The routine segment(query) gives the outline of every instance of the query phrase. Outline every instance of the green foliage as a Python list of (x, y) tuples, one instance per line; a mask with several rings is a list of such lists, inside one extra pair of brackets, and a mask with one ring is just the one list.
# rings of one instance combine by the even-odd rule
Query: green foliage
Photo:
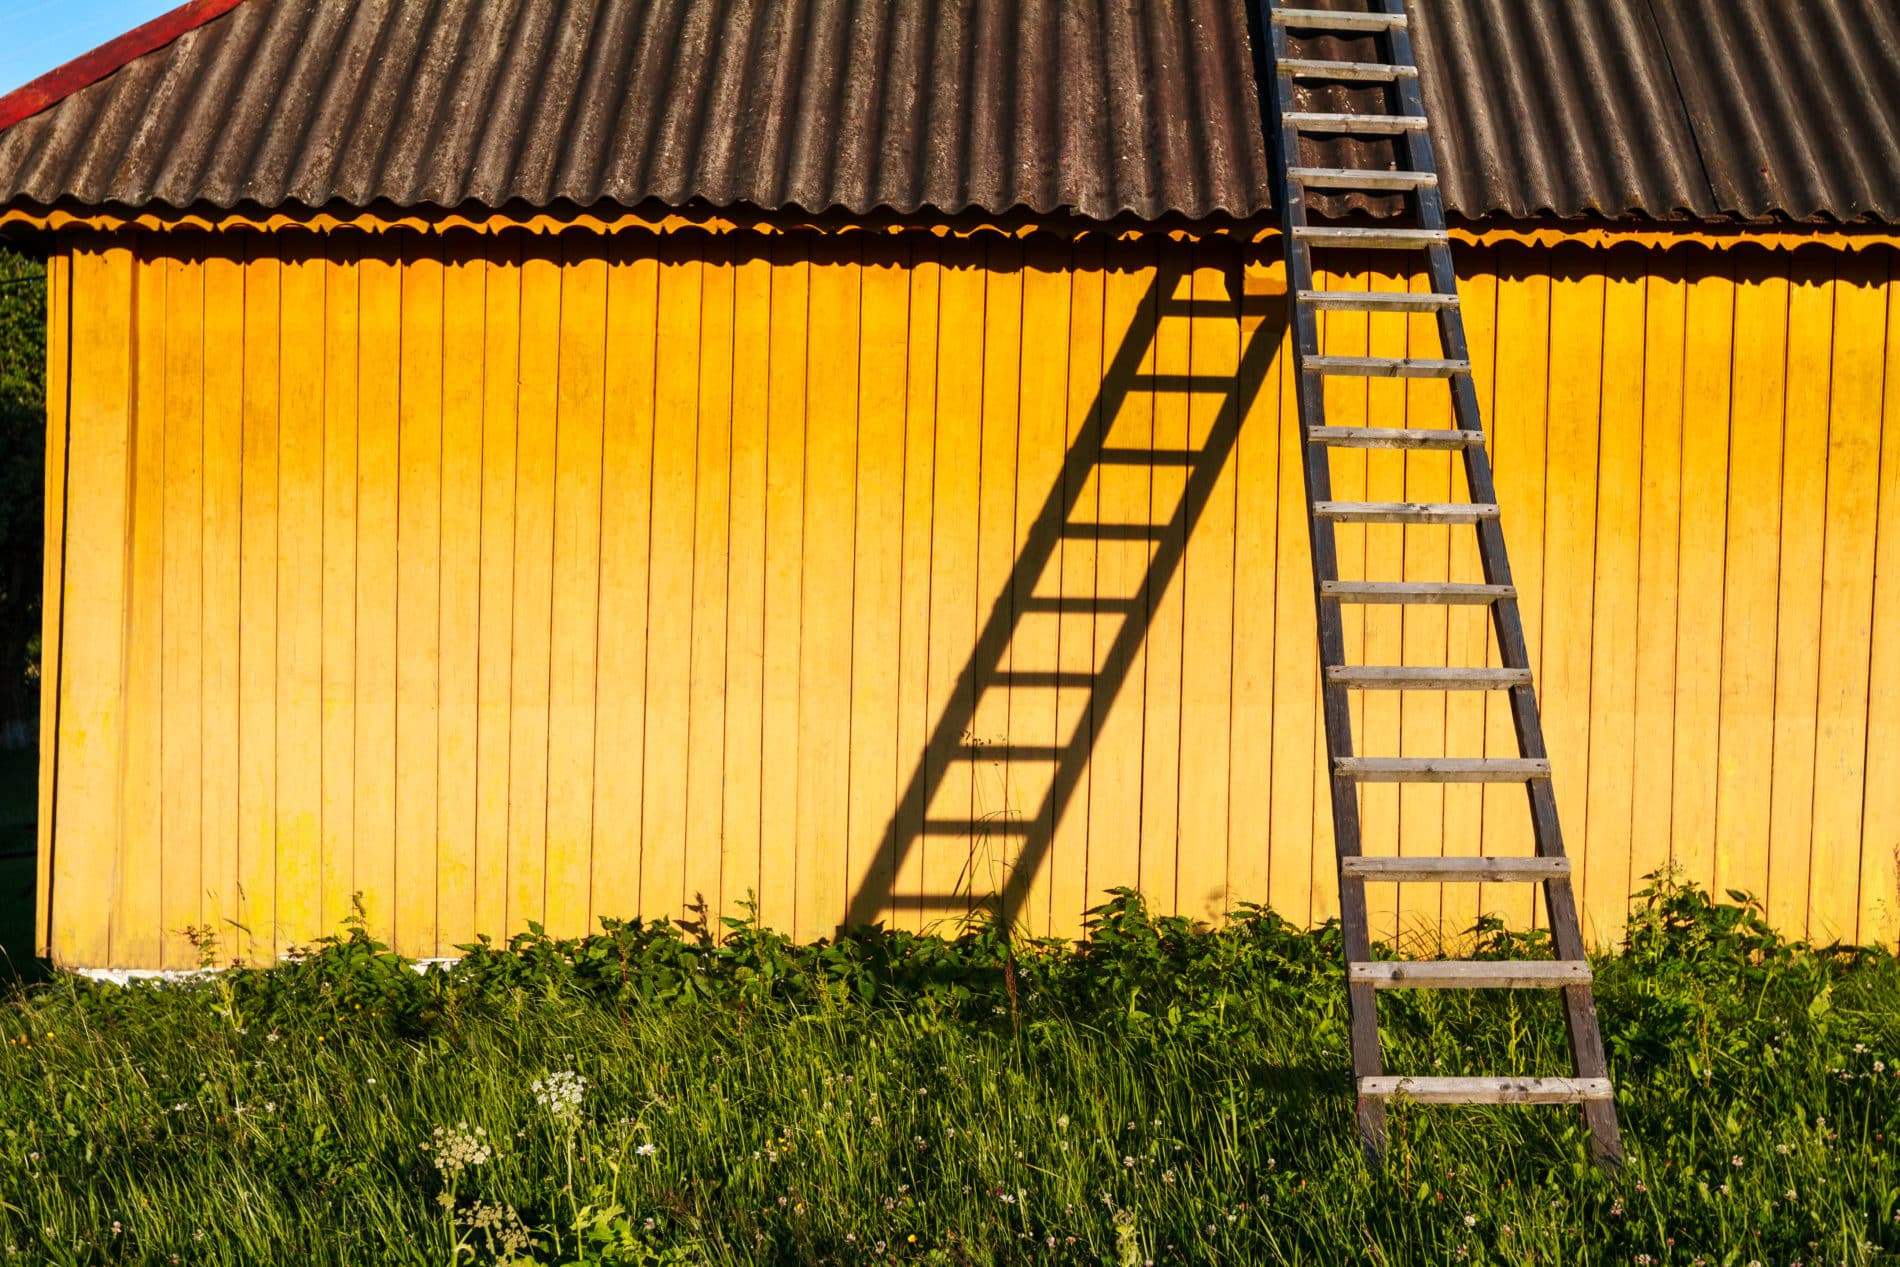
[(43, 520), (46, 333), (46, 296), (43, 261), (0, 247), (0, 723), (17, 729), (31, 722), (36, 705)]
[[(538, 929), (420, 971), (376, 942), (359, 918), (285, 967), (228, 970), (188, 985), (56, 983), (19, 990), (0, 1011), (0, 1263), (539, 1263), (587, 1267), (703, 1263), (1438, 1263), (1875, 1264), (1900, 1243), (1900, 964), (1884, 952), (1803, 945), (1777, 937), (1746, 898), (1723, 903), (1665, 876), (1638, 897), (1625, 953), (1598, 961), (1600, 1007), (1629, 1144), (1629, 1165), (1614, 1176), (1595, 1169), (1574, 1111), (1397, 1106), (1387, 1166), (1368, 1169), (1353, 1136), (1338, 928), (1303, 931), (1254, 906), (1217, 931), (1151, 913), (1133, 891), (1111, 893), (1076, 945), (1022, 938), (981, 917), (940, 938), (877, 927), (801, 946), (745, 920), (611, 921), (590, 938), (554, 939)], [(1387, 1066), (1398, 1073), (1553, 1073), (1568, 1068), (1558, 1000), (1545, 994), (1417, 991), (1382, 997)], [(1472, 931), (1482, 953), (1548, 953), (1546, 941), (1487, 921)]]

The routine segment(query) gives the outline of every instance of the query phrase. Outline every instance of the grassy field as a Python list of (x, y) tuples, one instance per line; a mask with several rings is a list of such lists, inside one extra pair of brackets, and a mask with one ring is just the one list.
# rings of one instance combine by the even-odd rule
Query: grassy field
[[(18, 990), (0, 1012), (0, 1254), (33, 1263), (1157, 1263), (1876, 1264), (1900, 1247), (1900, 966), (1887, 952), (1820, 950), (1780, 942), (1747, 910), (1669, 886), (1644, 901), (1627, 953), (1600, 962), (1600, 999), (1629, 1145), (1629, 1165), (1613, 1176), (1594, 1168), (1572, 1110), (1399, 1108), (1385, 1168), (1369, 1168), (1352, 1137), (1337, 934), (1296, 932), (1258, 911), (1216, 934), (1146, 917), (1133, 897), (1117, 899), (1081, 946), (1016, 945), (979, 926), (952, 940), (869, 935), (828, 947), (795, 947), (759, 930), (623, 926), (576, 944), (528, 937), (421, 976), (352, 931), (285, 969), (228, 972), (203, 985), (122, 989), (64, 981)], [(1566, 1063), (1554, 998), (1421, 992), (1384, 998), (1389, 1068), (1419, 1072), (1560, 1072)], [(1488, 953), (1542, 948), (1491, 930)]]

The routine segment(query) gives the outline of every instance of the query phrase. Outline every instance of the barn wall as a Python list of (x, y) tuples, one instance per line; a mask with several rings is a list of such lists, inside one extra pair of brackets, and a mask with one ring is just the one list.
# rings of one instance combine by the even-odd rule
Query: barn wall
[[(70, 235), (55, 262), (45, 785), (50, 950), (66, 965), (189, 966), (193, 925), (254, 961), (337, 928), (360, 892), (372, 929), (412, 955), (537, 923), (574, 934), (602, 916), (677, 914), (696, 898), (811, 938), (850, 914), (926, 926), (1008, 882), (1032, 926), (1067, 932), (1110, 885), (1139, 885), (1159, 906), (1206, 918), (1256, 900), (1302, 922), (1334, 913), (1300, 476), (1273, 263), (1230, 244), (792, 235), (169, 234)], [(1878, 702), (1900, 699), (1900, 297), (1894, 251), (1468, 247), (1459, 272), (1588, 933), (1610, 940), (1640, 876), (1673, 859), (1704, 884), (1753, 890), (1789, 930), (1873, 941), (1900, 932), (1900, 721)], [(1528, 850), (1521, 790), (1375, 786), (1363, 791), (1368, 849), (1418, 853)], [(1514, 752), (1502, 701), (1425, 694), (1354, 701), (1362, 752)], [(1473, 663), (1489, 649), (1481, 612), (1348, 609), (1348, 651), (1365, 663)], [(1348, 576), (1474, 579), (1477, 558), (1459, 529), (1345, 526), (1339, 536)], [(1412, 887), (1376, 894), (1375, 929), (1466, 928), (1482, 909), (1530, 922), (1528, 890)], [(1444, 454), (1337, 454), (1338, 498), (1461, 498)], [(1431, 422), (1448, 412), (1440, 384), (1334, 381), (1331, 421)], [(1328, 351), (1434, 352), (1427, 319), (1362, 315), (1328, 324)], [(1424, 288), (1421, 280), (1365, 275), (1338, 284)]]

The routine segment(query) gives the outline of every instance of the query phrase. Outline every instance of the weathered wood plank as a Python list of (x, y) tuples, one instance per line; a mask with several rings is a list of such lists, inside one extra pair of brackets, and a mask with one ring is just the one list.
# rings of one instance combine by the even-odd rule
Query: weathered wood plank
[(1571, 874), (1571, 863), (1567, 857), (1527, 857), (1505, 858), (1478, 856), (1418, 857), (1418, 858), (1361, 856), (1341, 859), (1342, 876), (1386, 882), (1448, 883), (1467, 882), (1490, 882), (1507, 883), (1538, 882)]
[(1522, 782), (1529, 779), (1544, 779), (1550, 776), (1550, 762), (1544, 758), (1389, 758), (1341, 757), (1335, 763), (1335, 769), (1342, 776), (1365, 782)]
[(1342, 522), (1409, 524), (1470, 524), (1498, 517), (1498, 508), (1495, 504), (1481, 503), (1338, 502), (1321, 501), (1313, 503), (1313, 513), (1318, 517)]
[(1353, 689), (1494, 690), (1529, 684), (1532, 676), (1528, 669), (1421, 666), (1329, 666), (1326, 670), (1327, 680), (1341, 683)]
[(1552, 1104), (1613, 1100), (1613, 1086), (1608, 1078), (1520, 1077), (1431, 1077), (1383, 1076), (1358, 1079), (1358, 1093), (1362, 1096), (1386, 1099), (1401, 1099), (1416, 1103), (1467, 1104)]
[(1560, 988), (1589, 983), (1592, 977), (1590, 966), (1585, 960), (1432, 960), (1410, 961), (1383, 960), (1348, 964), (1348, 982), (1370, 984), (1378, 988)]

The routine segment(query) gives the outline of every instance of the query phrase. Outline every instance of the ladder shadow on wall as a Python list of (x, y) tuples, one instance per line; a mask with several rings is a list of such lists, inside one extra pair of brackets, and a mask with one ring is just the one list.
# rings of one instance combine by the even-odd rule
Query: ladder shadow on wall
[[(1238, 257), (1225, 273), (1225, 298), (1193, 298), (1188, 270), (1163, 266), (1103, 371), (1099, 390), (1038, 513), (1017, 545), (1016, 558), (910, 774), (872, 863), (856, 881), (843, 927), (868, 926), (898, 911), (916, 911), (925, 925), (988, 908), (1014, 927), (1086, 774), (1105, 720), (1134, 669), (1159, 603), (1181, 569), (1190, 540), (1283, 341), (1287, 315), (1282, 293), (1247, 295)], [(1149, 373), (1162, 321), (1191, 318), (1233, 321), (1243, 330), (1235, 372), (1203, 375)], [(1065, 731), (1052, 727), (1049, 744), (985, 741), (976, 731), (986, 698), (1026, 690), (1076, 692), (1087, 702), (1055, 712), (1079, 718)], [(1115, 428), (1130, 400), (1187, 394), (1192, 418), (1208, 413), (1207, 396), (1222, 397), (1198, 446), (1192, 427), (1185, 449), (1121, 442)], [(1092, 670), (1022, 662), (1013, 647), (1025, 621), (1050, 617), (1088, 629), (1094, 655)], [(1065, 588), (1064, 546), (1085, 541), (1096, 561), (1105, 549), (1139, 550), (1147, 555), (1134, 588), (1102, 585), (1094, 567), (1084, 593)], [(1020, 772), (1039, 790), (1033, 813), (984, 812), (963, 795), (981, 767), (1002, 767), (1005, 786)], [(897, 881), (927, 839), (967, 851), (956, 883), (946, 890), (899, 891)], [(1118, 474), (1155, 479), (1146, 517), (1114, 520), (1084, 505), (1086, 492)], [(1159, 496), (1163, 471), (1175, 495)]]

